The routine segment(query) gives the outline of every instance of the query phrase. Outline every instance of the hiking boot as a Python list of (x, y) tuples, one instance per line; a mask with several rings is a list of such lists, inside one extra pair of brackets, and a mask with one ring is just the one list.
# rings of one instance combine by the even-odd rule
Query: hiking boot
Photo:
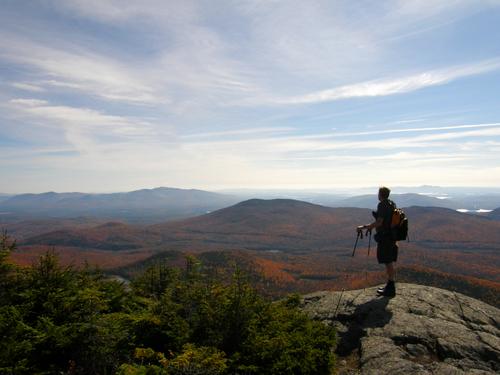
[(379, 294), (383, 294), (389, 283), (389, 280), (384, 287), (380, 287), (377, 289), (377, 293)]
[(388, 281), (388, 282), (384, 288), (379, 288), (377, 289), (377, 293), (379, 296), (394, 297), (396, 294), (394, 281)]

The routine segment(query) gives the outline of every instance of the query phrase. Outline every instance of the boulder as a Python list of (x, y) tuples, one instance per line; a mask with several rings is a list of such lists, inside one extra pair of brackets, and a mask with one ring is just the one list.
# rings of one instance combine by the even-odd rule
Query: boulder
[(338, 356), (339, 374), (500, 374), (500, 310), (485, 303), (458, 293), (427, 286), (397, 283), (397, 297), (391, 298), (376, 296), (376, 287), (350, 291), (326, 291), (313, 293), (303, 297), (302, 302), (303, 309), (312, 317), (337, 328), (338, 342), (336, 350)]

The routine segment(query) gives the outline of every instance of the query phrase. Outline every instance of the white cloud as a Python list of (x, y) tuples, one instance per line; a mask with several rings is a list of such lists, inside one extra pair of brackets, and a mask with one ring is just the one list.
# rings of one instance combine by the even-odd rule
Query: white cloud
[(477, 130), (461, 132), (451, 132), (431, 135), (421, 136), (416, 138), (421, 141), (430, 141), (432, 142), (438, 140), (442, 141), (443, 140), (449, 140), (465, 138), (467, 139), (477, 137), (491, 137), (500, 136), (500, 127)]
[(469, 160), (476, 155), (469, 153), (451, 153), (429, 152), (408, 152), (402, 151), (402, 152), (365, 156), (367, 155), (346, 154), (318, 156), (290, 156), (286, 158), (275, 160), (288, 161), (325, 161), (374, 163), (384, 162), (399, 163), (416, 162), (420, 163), (425, 162), (456, 161)]
[(413, 128), (393, 129), (386, 130), (364, 131), (355, 132), (335, 133), (330, 136), (338, 137), (341, 136), (355, 136), (368, 135), (389, 134), (396, 133), (419, 132), (439, 131), (450, 130), (455, 130), (464, 129), (479, 128), (500, 127), (500, 123), (489, 123), (485, 124), (477, 124), (461, 125), (430, 127)]
[(11, 83), (11, 86), (15, 88), (27, 91), (36, 92), (43, 92), (46, 90), (42, 87), (41, 87), (38, 85), (30, 83), (22, 82), (13, 82), (15, 83)]
[[(495, 179), (498, 149), (499, 123), (494, 123), (496, 111), (489, 112), (491, 124), (473, 123), (488, 120), (480, 105), (470, 107), (475, 113), (443, 116), (445, 111), (469, 108), (440, 108), (444, 124), (471, 124), (436, 127), (424, 113), (437, 111), (434, 105), (398, 102), (397, 95), (445, 84), (500, 69), (500, 59), (479, 60), (498, 52), (487, 48), (488, 39), (474, 50), (472, 41), (459, 41), (469, 46), (459, 54), (452, 48), (459, 43), (453, 23), (483, 8), (485, 4), (467, 1), (436, 1), (431, 7), (424, 1), (351, 2), (331, 1), (304, 2), (244, 1), (233, 2), (171, 1), (67, 0), (63, 2), (43, 1), (41, 14), (22, 15), (25, 23), (16, 29), (12, 23), (0, 25), (0, 62), (11, 69), (2, 77), (10, 90), (0, 94), (1, 120), (8, 118), (0, 132), (6, 139), (21, 140), (41, 152), (26, 155), (21, 166), (38, 167), (43, 172), (58, 169), (59, 177), (81, 174), (73, 182), (75, 191), (86, 182), (82, 174), (108, 189), (164, 184), (190, 187), (224, 186), (343, 185), (391, 183), (452, 183), (464, 178)], [(348, 127), (370, 122), (368, 116), (380, 114), (394, 103), (395, 112), (378, 119), (385, 127), (357, 131)], [(386, 100), (339, 103), (344, 99), (392, 96)], [(74, 21), (75, 28), (66, 29), (68, 22), (50, 22), (55, 11), (61, 19)], [(397, 171), (381, 172), (377, 165), (390, 162)], [(307, 108), (307, 104), (335, 101), (332, 105)], [(22, 98), (16, 89), (32, 92), (34, 98)], [(417, 48), (409, 41), (429, 45), (428, 49)], [(457, 64), (436, 70), (436, 60), (442, 65)], [(2, 150), (2, 156), (10, 157), (13, 153)], [(439, 53), (440, 46), (452, 46)], [(324, 133), (334, 125), (338, 130)]]
[(43, 106), (48, 104), (48, 101), (44, 100), (37, 99), (33, 99), (17, 98), (18, 99), (13, 99), (9, 100), (9, 103), (20, 107), (20, 108), (25, 107), (32, 107)]
[(204, 138), (215, 138), (229, 136), (240, 136), (259, 135), (273, 133), (286, 133), (295, 130), (294, 128), (290, 127), (259, 127), (255, 128), (247, 128), (243, 129), (222, 131), (210, 132), (201, 132), (190, 134), (185, 135), (180, 138), (187, 140), (191, 139)]
[(68, 12), (74, 15), (99, 20), (105, 23), (119, 23), (127, 21), (139, 21), (146, 20), (149, 22), (154, 21), (158, 22), (160, 21), (181, 22), (196, 15), (196, 8), (195, 3), (191, 1), (175, 2), (160, 0), (120, 1), (122, 0), (67, 0), (62, 3), (58, 1), (52, 0), (53, 7), (63, 13)]
[[(153, 124), (138, 118), (105, 114), (97, 110), (59, 105), (51, 105), (48, 101), (33, 99), (11, 99), (8, 104), (9, 110), (13, 112), (12, 116), (30, 121), (31, 127), (44, 126), (62, 131), (67, 141), (79, 152), (105, 158), (106, 151), (110, 144), (123, 142), (128, 139), (133, 139), (137, 142), (143, 142), (148, 139), (154, 139), (158, 134)], [(168, 133), (168, 128), (162, 130)]]
[(129, 129), (134, 128), (138, 131), (147, 129), (149, 124), (139, 120), (133, 120), (129, 118), (121, 116), (108, 115), (92, 109), (66, 106), (60, 106), (50, 105), (46, 100), (28, 99), (13, 99), (9, 101), (13, 108), (23, 113), (31, 115), (35, 117), (41, 118), (57, 122), (65, 126), (82, 126), (94, 129), (95, 128), (111, 127), (115, 129)]
[[(368, 79), (381, 73), (373, 69), (385, 54), (384, 48), (375, 45), (375, 39), (396, 33), (408, 26), (409, 20), (428, 20), (431, 15), (447, 13), (452, 9), (460, 9), (464, 15), (464, 1), (448, 3), (440, 2), (432, 7), (395, 2), (379, 8), (389, 11), (384, 14), (379, 11), (372, 18), (373, 6), (358, 7), (359, 19), (348, 17), (350, 7), (337, 3), (316, 3), (296, 1), (292, 3), (266, 2), (242, 2), (235, 4), (207, 4), (189, 1), (172, 3), (153, 0), (144, 2), (92, 1), (73, 0), (64, 3), (62, 9), (75, 15), (89, 18), (108, 24), (137, 26), (138, 19), (148, 23), (150, 33), (157, 33), (169, 41), (147, 65), (148, 75), (154, 76), (161, 92), (175, 104), (171, 109), (185, 114), (198, 106), (231, 105), (242, 103), (259, 105), (271, 102), (282, 104), (312, 103), (347, 98), (386, 95), (411, 91), (431, 85), (442, 84), (453, 79), (451, 71), (433, 71), (403, 78), (343, 85), (330, 90), (315, 91), (310, 94), (284, 97), (280, 93), (297, 91), (306, 87), (316, 88), (325, 80), (333, 83), (352, 82), (355, 76)], [(241, 26), (235, 29), (242, 34), (237, 38), (218, 25), (218, 21), (228, 22), (230, 18)], [(104, 93), (108, 99), (132, 99), (125, 89), (126, 94)], [(225, 18), (206, 16), (219, 7)], [(137, 102), (151, 100), (149, 91), (146, 96), (136, 98)]]
[[(424, 19), (435, 16), (439, 16), (444, 13), (448, 13), (455, 9), (461, 10), (469, 8), (471, 5), (469, 0), (437, 0), (432, 2), (432, 7), (428, 0), (395, 0), (392, 5), (394, 6), (394, 17), (401, 17), (424, 18)], [(489, 1), (491, 0), (477, 0), (474, 5), (478, 8), (482, 8), (485, 6), (494, 6), (496, 1), (498, 6), (499, 4), (497, 0)]]
[(36, 69), (35, 73), (38, 77), (37, 86), (43, 89), (42, 84), (69, 88), (108, 100), (124, 101), (129, 103), (148, 104), (166, 102), (166, 98), (159, 95), (154, 86), (153, 81), (149, 81), (139, 76), (137, 71), (111, 58), (83, 50), (73, 45), (69, 45), (62, 48), (48, 47), (39, 42), (3, 33), (5, 34), (0, 34), (0, 42), (2, 46), (0, 53), (0, 58), (20, 65), (24, 65)]
[[(253, 139), (213, 140), (183, 142), (176, 154), (178, 159), (182, 160), (177, 166), (182, 165), (189, 176), (192, 172), (193, 165), (197, 165), (201, 174), (214, 186), (293, 186), (377, 184), (383, 182), (396, 184), (426, 182), (441, 183), (445, 181), (462, 185), (467, 184), (468, 179), (459, 181), (460, 172), (470, 176), (470, 170), (474, 169), (473, 175), (484, 173), (481, 181), (491, 173), (491, 165), (496, 165), (497, 152), (485, 149), (483, 142), (477, 142), (474, 147), (462, 150), (463, 140), (480, 139), (496, 134), (500, 135), (500, 127), (466, 131), (462, 128), (452, 129), (441, 135), (441, 139), (426, 135), (418, 137), (392, 137), (384, 140), (374, 139), (347, 141), (329, 138), (312, 138), (308, 136), (272, 136)], [(219, 180), (206, 175), (218, 171)], [(391, 168), (381, 170), (380, 165), (390, 163)], [(226, 168), (233, 168), (230, 177), (225, 172)], [(491, 178), (489, 183), (496, 179)]]
[[(211, 10), (214, 6), (190, 1), (180, 2), (169, 2), (152, 0), (139, 2), (105, 1), (92, 1), (90, 6), (88, 1), (72, 0), (65, 3), (59, 10), (74, 15), (100, 21), (104, 24), (134, 29), (140, 23), (140, 31), (145, 38), (153, 35), (158, 44), (148, 56), (130, 56), (133, 60), (137, 59), (135, 66), (128, 64), (133, 77), (141, 76), (143, 81), (154, 87), (154, 91), (148, 91), (146, 99), (137, 98), (137, 101), (165, 102), (169, 104), (168, 111), (184, 115), (193, 110), (202, 110), (225, 104), (230, 99), (248, 95), (253, 95), (261, 91), (260, 85), (255, 79), (255, 69), (233, 54), (241, 48), (226, 39), (226, 34), (218, 32), (206, 19), (205, 10)], [(123, 99), (111, 93), (107, 98)], [(150, 93), (154, 93), (156, 100), (150, 100)]]
[[(350, 15), (351, 7), (336, 2), (316, 3), (298, 1), (291, 3), (267, 2), (244, 2), (225, 4), (206, 4), (202, 2), (169, 2), (153, 0), (136, 2), (71, 0), (63, 3), (53, 2), (53, 8), (65, 15), (87, 18), (117, 27), (122, 31), (139, 32), (139, 38), (156, 35), (154, 49), (146, 56), (122, 51), (119, 59), (112, 52), (106, 53), (106, 42), (95, 39), (96, 48), (89, 47), (89, 43), (71, 43), (62, 37), (55, 38), (54, 34), (26, 37), (10, 34), (0, 34), (0, 41), (3, 46), (0, 57), (38, 70), (38, 87), (49, 89), (56, 88), (77, 91), (108, 100), (157, 106), (168, 112), (185, 115), (197, 110), (211, 111), (214, 107), (238, 105), (305, 104), (352, 98), (392, 95), (414, 91), (426, 87), (444, 84), (459, 78), (482, 73), (498, 68), (499, 60), (424, 72), (404, 77), (373, 80), (376, 76), (388, 76), (384, 59), (387, 55), (386, 47), (375, 44), (376, 39), (399, 33), (408, 26), (408, 21), (417, 19), (421, 22), (436, 22), (432, 16), (445, 14), (453, 9), (466, 16), (469, 6), (464, 1), (440, 2), (430, 7), (420, 3), (392, 2), (380, 7), (364, 6), (357, 8), (359, 19)], [(318, 90), (325, 82), (331, 82), (332, 89)], [(296, 94), (307, 89), (309, 94)], [(352, 84), (355, 79), (362, 82)]]
[[(447, 175), (446, 182), (466, 184), (469, 179), (464, 180), (464, 176), (484, 176), (477, 181), (483, 181), (485, 176), (491, 176), (490, 182), (495, 181), (495, 168), (496, 153), (485, 152), (482, 141), (465, 151), (461, 151), (462, 140), (485, 136), (483, 130), (496, 130), (500, 135), (500, 129), (477, 129), (470, 133), (457, 128), (455, 132), (448, 132), (448, 137), (460, 132), (462, 136), (457, 143), (446, 143), (442, 140), (394, 138), (384, 141), (371, 140), (350, 142), (345, 141), (278, 136), (220, 141), (211, 140), (199, 141), (184, 139), (174, 146), (157, 141), (137, 142), (135, 138), (126, 138), (122, 141), (100, 145), (93, 142), (86, 144), (89, 139), (86, 134), (77, 133), (72, 140), (78, 147), (79, 154), (64, 158), (54, 155), (35, 155), (31, 165), (49, 166), (63, 171), (69, 168), (79, 174), (91, 167), (95, 174), (103, 174), (101, 190), (119, 182), (122, 187), (141, 187), (147, 183), (154, 186), (163, 184), (188, 187), (259, 186), (279, 187), (288, 186), (376, 185), (383, 181), (388, 184), (442, 182), (444, 167)], [(391, 174), (377, 167), (385, 163), (391, 163)], [(419, 145), (426, 149), (421, 152), (415, 151)], [(69, 118), (80, 117), (73, 113)], [(111, 123), (123, 121), (111, 119)]]
[(271, 102), (277, 104), (303, 104), (318, 103), (352, 98), (384, 96), (407, 93), (428, 87), (445, 84), (458, 79), (489, 72), (500, 69), (500, 59), (493, 59), (471, 64), (430, 71), (397, 79), (384, 79), (359, 83), (311, 93), (304, 95), (292, 97), (271, 99)]
[(402, 120), (394, 121), (394, 124), (401, 124), (412, 123), (421, 122), (425, 120), (426, 119), (420, 118), (418, 119), (414, 119)]

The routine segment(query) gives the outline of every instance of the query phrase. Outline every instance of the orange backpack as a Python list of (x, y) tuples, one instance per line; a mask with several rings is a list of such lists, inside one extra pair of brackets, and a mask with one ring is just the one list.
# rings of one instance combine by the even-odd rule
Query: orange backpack
[(408, 239), (408, 220), (403, 210), (399, 208), (394, 208), (392, 215), (391, 222), (391, 236), (394, 241), (400, 241)]

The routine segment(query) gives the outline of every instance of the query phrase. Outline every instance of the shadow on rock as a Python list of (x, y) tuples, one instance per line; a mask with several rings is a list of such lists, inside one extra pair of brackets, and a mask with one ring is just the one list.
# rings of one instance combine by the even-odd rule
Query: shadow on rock
[(376, 328), (383, 327), (390, 322), (393, 314), (386, 309), (388, 303), (390, 298), (380, 297), (359, 305), (354, 305), (354, 301), (346, 301), (346, 311), (350, 307), (354, 308), (354, 312), (339, 313), (335, 319), (343, 326), (338, 328), (338, 343), (336, 353), (343, 357), (348, 356), (354, 350), (358, 349), (360, 345), (360, 339), (366, 335), (366, 330), (370, 328)]

